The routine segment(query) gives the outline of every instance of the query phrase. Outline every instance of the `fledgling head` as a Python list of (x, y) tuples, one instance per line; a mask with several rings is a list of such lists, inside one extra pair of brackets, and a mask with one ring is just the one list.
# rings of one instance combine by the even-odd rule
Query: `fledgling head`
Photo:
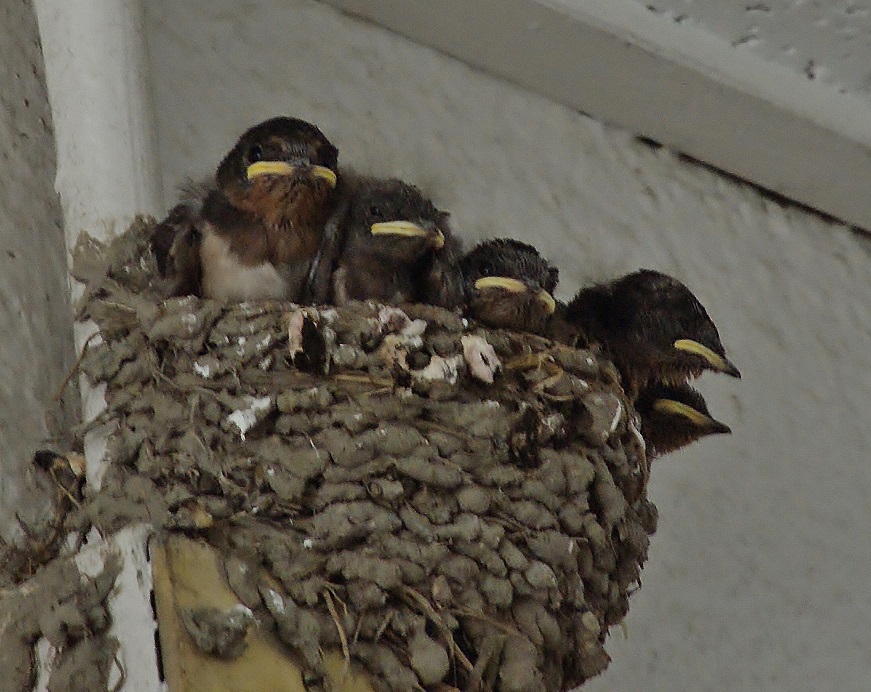
[(576, 325), (589, 342), (597, 342), (603, 346), (628, 381), (623, 384), (635, 389), (650, 380), (678, 384), (709, 369), (735, 377), (741, 377), (738, 368), (727, 359), (717, 328), (700, 302), (686, 286), (676, 279), (657, 271), (642, 269), (612, 282), (582, 289), (568, 305), (565, 312), (566, 318)]
[(648, 457), (651, 458), (675, 451), (708, 435), (732, 433), (730, 427), (713, 418), (702, 395), (686, 383), (679, 385), (658, 384), (643, 388), (634, 404), (641, 419), (641, 432), (646, 444)]
[(332, 280), (334, 301), (341, 304), (349, 300), (374, 300), (387, 303), (419, 302), (451, 307), (441, 295), (453, 283), (445, 273), (445, 266), (455, 265), (460, 243), (451, 234), (447, 213), (439, 210), (417, 187), (399, 180), (360, 176), (345, 170), (339, 188), (340, 204), (345, 206), (339, 225), (340, 257)]
[(533, 246), (513, 239), (497, 239), (480, 243), (461, 260), (461, 268), (464, 281), (467, 311), (472, 317), (493, 327), (541, 333), (557, 306), (552, 295), (558, 281), (558, 269), (547, 262)]
[(232, 205), (260, 217), (266, 217), (274, 207), (291, 205), (293, 187), (303, 184), (327, 197), (336, 184), (337, 150), (317, 127), (303, 120), (286, 117), (276, 117), (258, 124), (245, 132), (219, 165), (215, 181)]
[(430, 200), (425, 197), (417, 187), (397, 179), (364, 178), (356, 187), (350, 201), (346, 219), (343, 224), (347, 239), (360, 250), (383, 257), (389, 262), (409, 266), (425, 254), (442, 251), (451, 233), (447, 222), (448, 214), (437, 209)]

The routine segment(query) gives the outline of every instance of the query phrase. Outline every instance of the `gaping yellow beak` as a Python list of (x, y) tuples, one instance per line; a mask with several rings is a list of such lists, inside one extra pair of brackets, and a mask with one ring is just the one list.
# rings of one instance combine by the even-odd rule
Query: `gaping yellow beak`
[[(393, 235), (405, 237), (429, 237), (431, 232), (417, 224), (407, 221), (400, 220), (398, 221), (384, 222), (372, 224), (370, 230), (373, 235)], [(445, 243), (443, 234), (437, 228), (433, 237), (433, 245), (436, 250), (441, 249)]]
[[(474, 285), (476, 289), (481, 290), (489, 288), (501, 288), (513, 293), (522, 293), (529, 290), (526, 284), (519, 280), (509, 277), (489, 276), (478, 279)], [(556, 306), (556, 302), (549, 292), (542, 289), (535, 295), (545, 306), (547, 314), (552, 314), (555, 310)]]
[[(283, 161), (259, 161), (249, 165), (246, 171), (247, 178), (250, 180), (262, 175), (290, 175), (301, 169)], [(318, 177), (326, 180), (331, 187), (335, 187), (337, 182), (337, 176), (332, 170), (326, 167), (317, 165), (309, 167), (304, 167), (303, 170), (309, 170), (314, 177)]]
[(678, 350), (699, 355), (707, 361), (713, 370), (729, 375), (736, 378), (740, 378), (741, 374), (737, 367), (727, 359), (720, 356), (707, 347), (691, 339), (680, 339), (674, 342), (673, 347)]
[(731, 428), (713, 418), (702, 413), (688, 405), (671, 399), (658, 399), (653, 402), (652, 408), (657, 412), (682, 416), (699, 428), (707, 430), (716, 433), (732, 433)]

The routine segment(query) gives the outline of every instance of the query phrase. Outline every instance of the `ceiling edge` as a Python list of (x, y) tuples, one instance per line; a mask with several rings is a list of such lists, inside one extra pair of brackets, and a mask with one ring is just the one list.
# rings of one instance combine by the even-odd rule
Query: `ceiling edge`
[(747, 51), (693, 26), (681, 25), (649, 11), (633, 0), (321, 0), (329, 5), (383, 26), (421, 44), (439, 50), (484, 71), (611, 124), (618, 125), (814, 209), (854, 225), (871, 229), (871, 196), (866, 192), (871, 176), (871, 105)]

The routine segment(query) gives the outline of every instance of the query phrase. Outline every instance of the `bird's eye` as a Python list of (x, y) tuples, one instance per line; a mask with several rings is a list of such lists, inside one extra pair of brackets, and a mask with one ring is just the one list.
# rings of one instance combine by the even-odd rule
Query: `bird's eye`
[(495, 269), (492, 263), (486, 262), (481, 266), (480, 271), (483, 276), (489, 276), (494, 275)]
[(371, 218), (380, 220), (384, 220), (384, 211), (380, 206), (376, 205), (371, 205), (369, 208), (369, 214)]
[(248, 162), (251, 163), (257, 162), (263, 160), (263, 148), (259, 145), (254, 145), (249, 148), (247, 156)]

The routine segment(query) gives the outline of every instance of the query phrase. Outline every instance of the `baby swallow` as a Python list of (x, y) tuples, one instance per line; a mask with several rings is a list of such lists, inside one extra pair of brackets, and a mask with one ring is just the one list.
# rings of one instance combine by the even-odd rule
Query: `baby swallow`
[(481, 243), (462, 258), (461, 268), (464, 281), (467, 313), (474, 318), (493, 327), (542, 333), (557, 306), (552, 294), (558, 281), (558, 269), (550, 265), (533, 246), (513, 239), (497, 239)]
[(320, 248), (327, 219), (331, 213), (336, 183), (337, 150), (315, 126), (298, 119), (278, 117), (266, 121), (246, 131), (219, 165), (214, 181), (185, 198), (155, 230), (152, 245), (161, 274), (171, 283), (170, 294), (193, 293), (217, 299), (242, 300), (265, 298), (301, 300), (306, 287), (310, 266)]
[(659, 384), (644, 388), (639, 395), (635, 405), (641, 420), (641, 434), (646, 444), (648, 459), (666, 454), (681, 448), (708, 435), (730, 433), (732, 429), (711, 416), (705, 401), (700, 393), (685, 383), (678, 385), (669, 385)]
[(561, 313), (562, 320), (575, 330), (573, 339), (561, 339), (584, 345), (600, 344), (621, 372), (627, 392), (636, 392), (647, 383), (679, 384), (699, 375), (705, 370), (711, 370), (739, 378), (741, 372), (727, 359), (716, 327), (701, 304), (687, 287), (676, 279), (656, 271), (642, 269), (614, 281), (581, 289)]
[(451, 308), (462, 302), (462, 284), (458, 266), (460, 243), (451, 233), (447, 213), (439, 210), (414, 186), (399, 180), (359, 176), (343, 172), (340, 193), (344, 207), (337, 231), (340, 246), (332, 278), (332, 295), (335, 303), (343, 304), (351, 300), (373, 300), (386, 303), (418, 302)]

